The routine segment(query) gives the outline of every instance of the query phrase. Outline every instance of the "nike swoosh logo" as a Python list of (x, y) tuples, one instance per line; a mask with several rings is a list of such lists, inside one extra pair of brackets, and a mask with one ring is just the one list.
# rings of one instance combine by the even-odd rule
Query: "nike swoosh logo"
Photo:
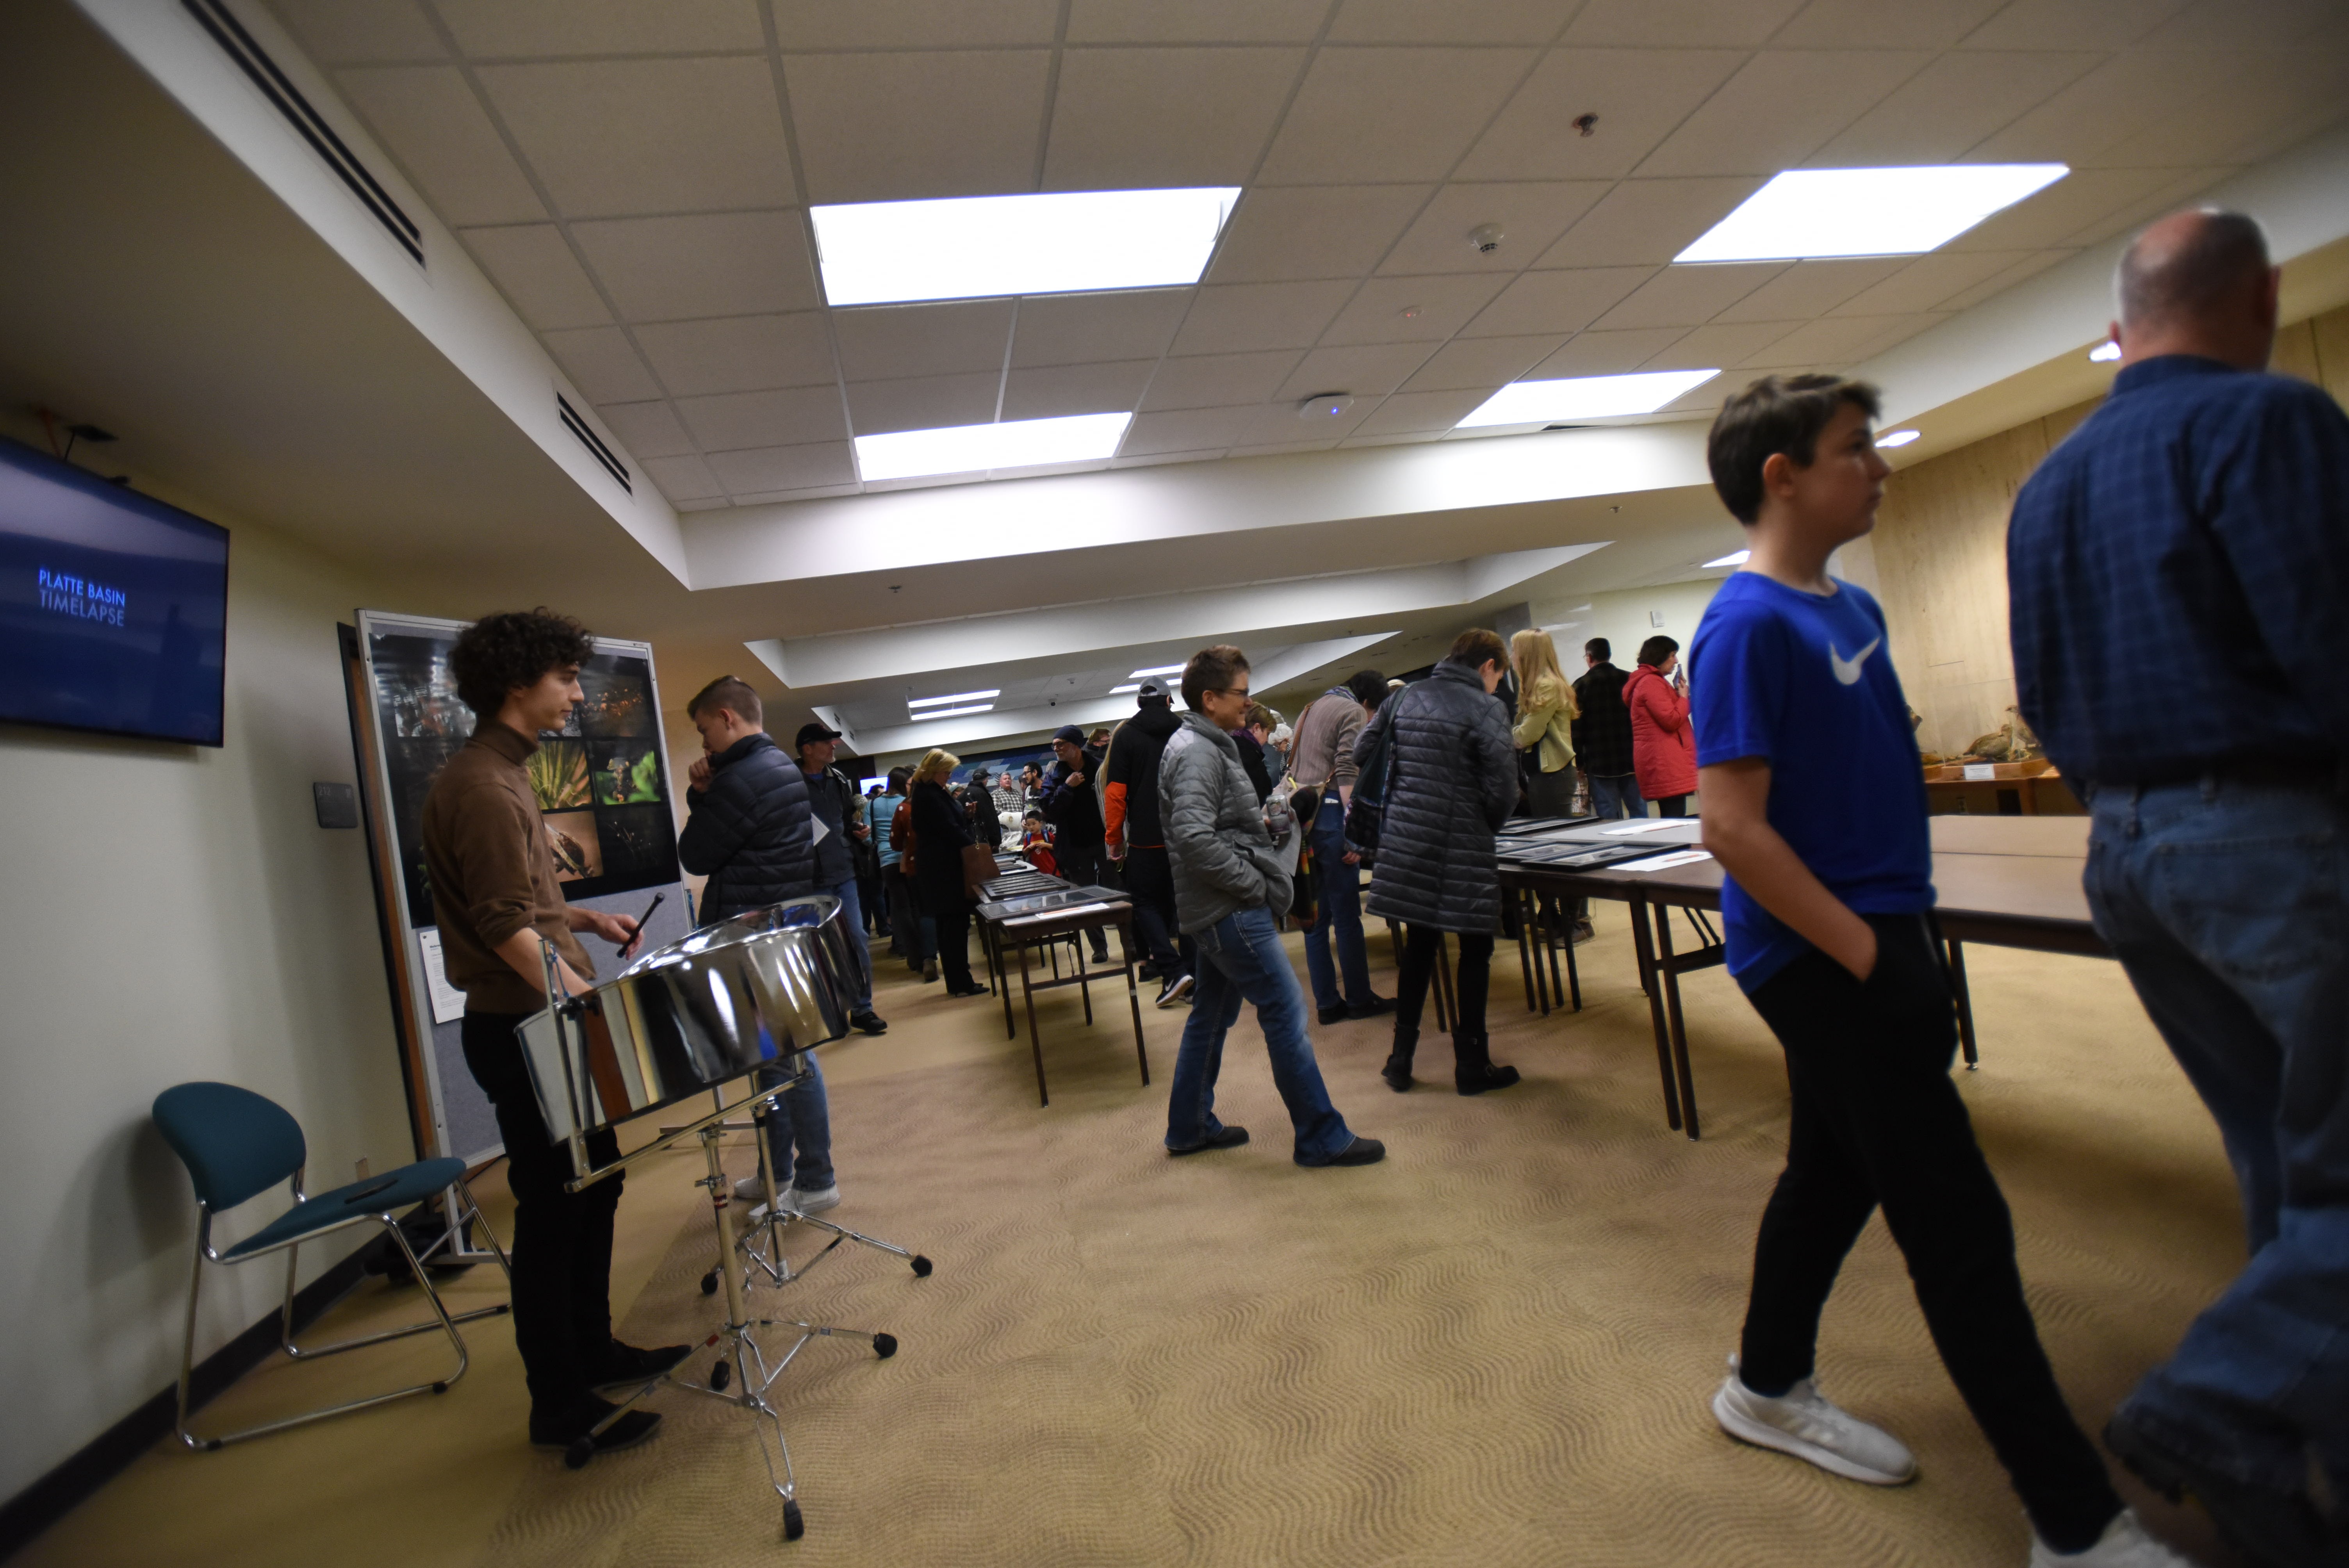
[(1881, 637), (1872, 641), (1847, 661), (1841, 656), (1831, 641), (1830, 645), (1830, 661), (1834, 676), (1839, 683), (1848, 686), (1857, 684), (1860, 678), (1864, 664), (1881, 644)]

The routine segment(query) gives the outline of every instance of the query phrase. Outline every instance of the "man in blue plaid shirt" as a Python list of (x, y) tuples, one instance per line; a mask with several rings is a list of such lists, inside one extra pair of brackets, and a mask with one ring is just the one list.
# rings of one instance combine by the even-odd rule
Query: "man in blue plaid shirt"
[(2008, 541), (2012, 640), (2022, 714), (2092, 807), (2085, 887), (2096, 925), (2218, 1123), (2244, 1194), (2251, 1264), (2115, 1415), (2106, 1438), (2117, 1455), (2160, 1489), (2199, 1494), (2223, 1532), (2257, 1563), (2349, 1562), (2349, 1537), (2313, 1498), (2349, 1507), (2349, 421), (2320, 388), (2265, 372), (2277, 325), (2278, 279), (2258, 224), (2241, 214), (2198, 210), (2164, 219), (2136, 240), (2118, 270), (2120, 369), (2108, 401), (2051, 455), (2017, 497)]

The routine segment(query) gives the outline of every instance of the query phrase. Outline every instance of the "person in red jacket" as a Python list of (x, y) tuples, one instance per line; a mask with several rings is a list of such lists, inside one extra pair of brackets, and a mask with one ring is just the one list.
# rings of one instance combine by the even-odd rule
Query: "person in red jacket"
[(1668, 636), (1650, 637), (1640, 649), (1638, 667), (1624, 684), (1623, 698), (1631, 718), (1635, 777), (1641, 798), (1656, 803), (1660, 817), (1686, 817), (1688, 798), (1697, 786), (1697, 770), (1685, 676), (1679, 675), (1678, 643)]

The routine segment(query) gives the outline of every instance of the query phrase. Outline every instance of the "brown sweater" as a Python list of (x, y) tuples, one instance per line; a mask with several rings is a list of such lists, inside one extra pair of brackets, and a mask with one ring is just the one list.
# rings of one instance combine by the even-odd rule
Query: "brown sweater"
[(428, 795), (420, 820), (424, 852), (449, 981), (467, 995), (468, 1012), (529, 1015), (546, 1006), (543, 986), (519, 975), (494, 949), (521, 929), (533, 927), (579, 975), (593, 976), (593, 965), (567, 924), (567, 912), (542, 817), (523, 764), (537, 743), (492, 720), (483, 719), (470, 742), (443, 768)]

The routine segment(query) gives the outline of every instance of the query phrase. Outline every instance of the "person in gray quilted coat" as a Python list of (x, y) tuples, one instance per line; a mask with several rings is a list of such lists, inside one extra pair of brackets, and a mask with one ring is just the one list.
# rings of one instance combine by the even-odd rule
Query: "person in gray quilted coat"
[(1455, 1088), (1465, 1096), (1517, 1083), (1517, 1069), (1491, 1063), (1485, 1028), (1486, 995), (1500, 903), (1495, 834), (1517, 804), (1519, 785), (1508, 717), (1494, 692), (1507, 667), (1506, 649), (1495, 632), (1475, 628), (1462, 634), (1430, 676), (1391, 696), (1356, 739), (1356, 758), (1367, 764), (1380, 745), (1391, 745), (1392, 758), (1367, 909), (1372, 915), (1401, 921), (1408, 929), (1398, 984), (1392, 1048), (1381, 1076), (1397, 1093), (1408, 1090), (1424, 997), (1444, 933), (1458, 937), (1457, 1004), (1454, 1024)]

